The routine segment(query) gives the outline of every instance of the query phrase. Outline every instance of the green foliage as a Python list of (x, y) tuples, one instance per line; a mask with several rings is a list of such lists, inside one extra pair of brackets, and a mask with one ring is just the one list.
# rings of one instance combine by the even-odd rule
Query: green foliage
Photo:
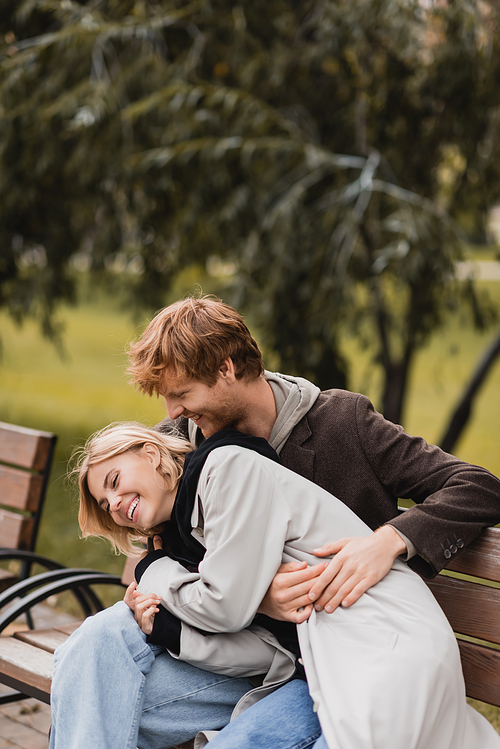
[(266, 345), (277, 353), (282, 368), (311, 377), (324, 387), (347, 384), (347, 366), (339, 350), (339, 326), (348, 322), (385, 371), (383, 412), (400, 420), (408, 374), (416, 350), (461, 302), (468, 305), (479, 328), (492, 316), (471, 285), (457, 284), (453, 277), (463, 238), (455, 220), (467, 214), (476, 231), (484, 234), (485, 211), (499, 199), (498, 123), (500, 110), (498, 8), (494, 0), (422, 3), (417, 0), (257, 0), (194, 0), (6, 0), (0, 13), (0, 29), (5, 41), (0, 62), (0, 302), (14, 318), (39, 317), (47, 333), (53, 333), (54, 310), (60, 302), (74, 299), (74, 267), (90, 268), (95, 277), (120, 269), (134, 306), (153, 310), (162, 305), (178, 271), (213, 256), (234, 260), (233, 303), (251, 310)]

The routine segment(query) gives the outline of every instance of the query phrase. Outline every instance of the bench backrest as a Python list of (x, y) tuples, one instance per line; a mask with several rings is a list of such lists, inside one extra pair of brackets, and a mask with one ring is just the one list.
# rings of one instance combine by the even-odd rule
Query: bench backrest
[(431, 581), (426, 581), (443, 609), (458, 639), (467, 693), (469, 697), (500, 707), (500, 528), (486, 528), (475, 541), (452, 560), (444, 571)]
[(6, 423), (0, 421), (0, 548), (19, 549), (33, 551), (35, 544), (56, 441), (55, 435)]

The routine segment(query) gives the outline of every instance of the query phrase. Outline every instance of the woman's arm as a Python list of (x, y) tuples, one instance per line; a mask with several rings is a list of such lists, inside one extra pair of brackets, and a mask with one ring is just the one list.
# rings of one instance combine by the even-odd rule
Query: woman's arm
[(205, 522), (204, 537), (207, 551), (197, 573), (189, 573), (178, 563), (167, 557), (158, 558), (148, 566), (140, 581), (139, 590), (144, 593), (154, 593), (161, 597), (162, 604), (185, 623), (212, 633), (241, 631), (251, 623), (274, 575), (280, 564), (290, 515), (288, 506), (276, 492), (275, 465), (252, 451), (232, 446), (215, 449), (209, 456), (201, 475), (198, 490), (202, 502)]
[[(126, 590), (124, 600), (134, 614), (137, 623), (147, 637), (148, 642), (166, 647), (173, 657), (208, 671), (234, 677), (249, 677), (268, 672), (276, 655), (276, 648), (273, 635), (256, 626), (234, 633), (215, 634), (207, 635), (199, 630), (182, 623), (172, 614), (165, 609), (160, 609), (160, 600), (155, 594), (139, 594), (134, 580)], [(157, 535), (154, 539), (154, 550), (162, 550), (161, 538)], [(165, 625), (162, 614), (167, 618), (172, 626)]]

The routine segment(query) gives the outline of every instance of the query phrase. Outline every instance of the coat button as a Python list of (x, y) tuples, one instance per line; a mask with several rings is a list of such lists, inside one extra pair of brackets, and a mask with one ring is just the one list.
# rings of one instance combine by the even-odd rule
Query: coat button
[(194, 529), (195, 534), (201, 537), (204, 535), (203, 529), (200, 527), (198, 527)]
[(449, 549), (445, 549), (444, 552), (444, 556), (447, 560), (451, 558), (452, 554), (450, 550)]
[(458, 550), (456, 545), (454, 544), (453, 543), (450, 547), (450, 552), (451, 550), (452, 554), (456, 554)]
[(464, 547), (464, 543), (462, 539), (458, 539), (456, 542), (456, 546), (460, 549), (462, 549)]

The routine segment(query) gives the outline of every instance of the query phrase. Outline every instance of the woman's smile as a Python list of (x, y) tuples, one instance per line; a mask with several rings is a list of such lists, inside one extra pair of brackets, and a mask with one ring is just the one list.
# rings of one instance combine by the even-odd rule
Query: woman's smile
[(153, 528), (169, 520), (174, 502), (176, 492), (168, 491), (163, 477), (158, 468), (160, 464), (159, 454), (154, 446), (148, 443), (138, 450), (124, 452), (95, 464), (89, 468), (87, 479), (89, 490), (101, 508), (110, 513), (114, 521), (118, 525), (148, 529)]

